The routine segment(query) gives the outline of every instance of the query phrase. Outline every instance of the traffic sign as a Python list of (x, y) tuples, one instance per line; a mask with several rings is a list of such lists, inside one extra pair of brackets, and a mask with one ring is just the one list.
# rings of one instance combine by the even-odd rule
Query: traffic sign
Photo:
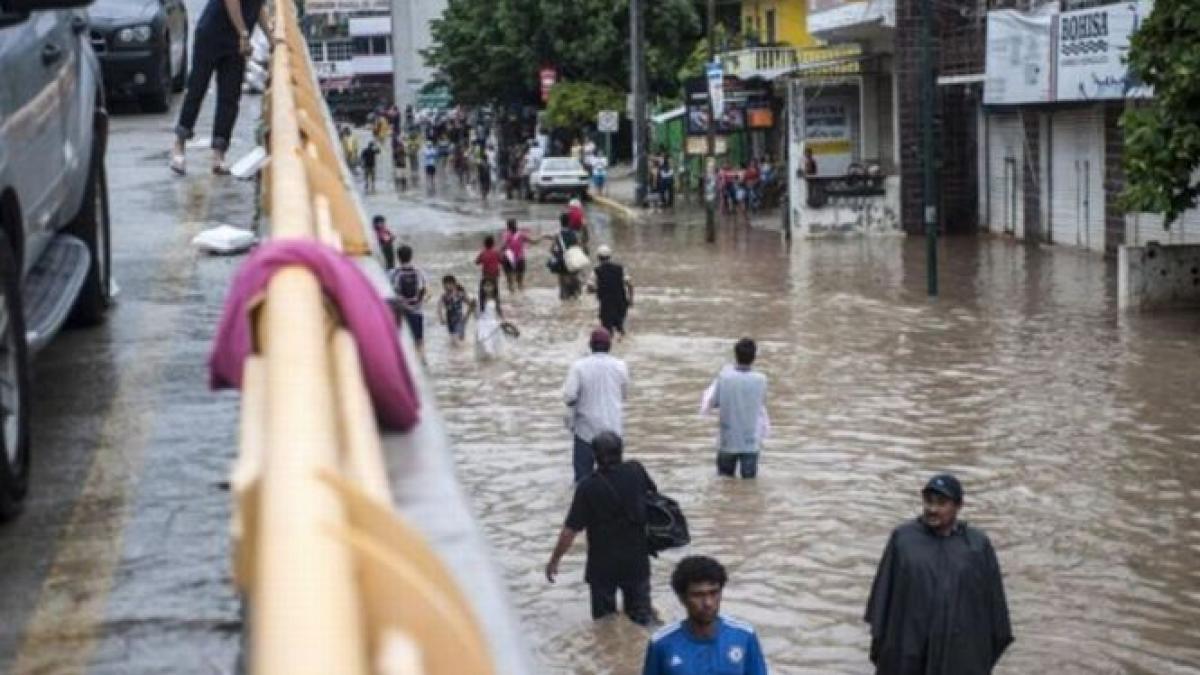
[(603, 133), (616, 133), (619, 128), (619, 115), (618, 111), (612, 110), (603, 110), (598, 113), (598, 130)]

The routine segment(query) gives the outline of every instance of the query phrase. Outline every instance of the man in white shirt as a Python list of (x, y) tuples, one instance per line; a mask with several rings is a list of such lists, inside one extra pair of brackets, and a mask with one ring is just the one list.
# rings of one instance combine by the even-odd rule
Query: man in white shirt
[(609, 431), (621, 436), (623, 432), (623, 403), (627, 395), (629, 379), (627, 366), (623, 361), (609, 354), (611, 335), (603, 328), (597, 328), (592, 332), (589, 343), (592, 353), (571, 364), (563, 389), (564, 402), (569, 408), (570, 426), (574, 436), (573, 462), (575, 483), (579, 482), (590, 475), (594, 470), (593, 437), (604, 431)]

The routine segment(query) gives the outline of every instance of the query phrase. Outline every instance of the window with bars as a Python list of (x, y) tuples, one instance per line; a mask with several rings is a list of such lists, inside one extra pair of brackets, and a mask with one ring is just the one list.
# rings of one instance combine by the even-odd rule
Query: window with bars
[(309, 41), (308, 46), (311, 60), (314, 62), (324, 62), (324, 43), (319, 41)]
[(346, 61), (351, 60), (353, 53), (353, 44), (349, 41), (339, 41), (335, 42), (330, 42), (326, 44), (326, 56), (329, 61)]

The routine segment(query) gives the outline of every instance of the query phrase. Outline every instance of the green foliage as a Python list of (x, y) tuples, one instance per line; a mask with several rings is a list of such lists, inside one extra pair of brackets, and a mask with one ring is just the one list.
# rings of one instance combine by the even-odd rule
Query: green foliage
[(565, 129), (578, 136), (586, 126), (596, 124), (598, 112), (602, 110), (623, 110), (625, 106), (625, 97), (622, 91), (607, 86), (584, 82), (563, 82), (556, 85), (551, 91), (546, 110), (548, 123), (552, 128)]
[[(501, 103), (537, 103), (541, 95), (537, 72), (544, 64), (557, 68), (560, 81), (590, 82), (616, 89), (627, 89), (629, 79), (628, 0), (451, 0), (443, 16), (432, 23), (433, 46), (422, 54), (449, 84), (456, 101), (467, 104)], [(656, 0), (646, 3), (646, 54), (648, 81), (651, 92), (671, 94), (677, 88), (676, 73), (702, 26), (692, 0)]]
[(1121, 205), (1128, 210), (1164, 213), (1164, 223), (1167, 227), (1186, 210), (1196, 205), (1200, 190), (1197, 168), (1200, 163), (1200, 16), (1197, 12), (1195, 0), (1157, 0), (1153, 11), (1133, 36), (1128, 59), (1130, 75), (1153, 87), (1153, 99), (1126, 109), (1122, 119), (1125, 139), (1124, 165), (1127, 182)]
[[(706, 37), (701, 37), (695, 44), (691, 52), (681, 66), (677, 73), (677, 79), (681, 87), (687, 80), (704, 75), (704, 67), (708, 60), (708, 42)], [(714, 27), (715, 47), (718, 53), (729, 47), (729, 36), (724, 24), (718, 23)]]

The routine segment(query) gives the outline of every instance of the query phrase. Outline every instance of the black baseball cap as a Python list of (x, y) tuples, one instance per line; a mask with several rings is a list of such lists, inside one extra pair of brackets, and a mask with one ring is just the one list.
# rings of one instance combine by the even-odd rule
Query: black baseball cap
[(954, 475), (947, 473), (943, 473), (931, 477), (923, 489), (921, 494), (934, 493), (939, 494), (950, 499), (956, 503), (961, 503), (963, 499), (963, 490), (959, 481)]

